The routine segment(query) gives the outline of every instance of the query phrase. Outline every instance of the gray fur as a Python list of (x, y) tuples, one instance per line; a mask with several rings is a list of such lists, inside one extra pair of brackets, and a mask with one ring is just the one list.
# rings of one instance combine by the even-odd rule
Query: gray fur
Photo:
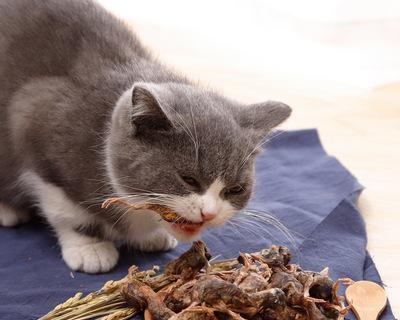
[[(249, 199), (253, 182), (253, 160), (245, 161), (248, 155), (268, 132), (288, 117), (291, 110), (286, 106), (275, 102), (247, 106), (195, 85), (184, 77), (172, 72), (154, 59), (125, 25), (92, 1), (83, 0), (2, 0), (0, 7), (0, 201), (16, 207), (24, 207), (32, 205), (31, 192), (16, 182), (21, 174), (28, 170), (34, 171), (47, 181), (61, 187), (75, 203), (85, 203), (90, 213), (97, 214), (99, 224), (114, 224), (116, 216), (99, 209), (100, 200), (116, 192), (116, 185), (112, 186), (106, 163), (109, 160), (119, 184), (127, 186), (122, 188), (127, 194), (133, 188), (144, 189), (162, 193), (183, 195), (191, 192), (202, 192), (217, 176), (222, 176), (226, 185), (245, 184), (248, 191), (240, 196), (232, 196), (230, 200), (237, 209), (243, 208)], [(179, 175), (195, 176), (201, 184), (199, 190), (193, 191), (182, 182)]]

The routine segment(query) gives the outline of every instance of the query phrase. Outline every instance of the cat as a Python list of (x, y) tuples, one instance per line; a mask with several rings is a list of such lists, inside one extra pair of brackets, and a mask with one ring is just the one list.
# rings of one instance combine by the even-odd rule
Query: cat
[[(286, 104), (272, 101), (250, 105), (240, 103), (202, 86), (171, 70), (155, 59), (126, 25), (95, 2), (88, 0), (2, 0), (0, 7), (0, 225), (13, 226), (29, 220), (31, 208), (36, 208), (51, 226), (57, 236), (63, 259), (70, 269), (91, 273), (107, 272), (117, 264), (119, 255), (116, 245), (123, 243), (143, 251), (159, 251), (173, 249), (179, 241), (194, 239), (206, 228), (220, 226), (245, 207), (252, 192), (254, 176), (254, 159), (265, 137), (291, 114), (291, 109)], [(184, 223), (167, 223), (154, 212), (146, 210), (129, 210), (123, 207), (101, 208), (102, 201), (111, 196), (118, 196), (132, 203), (144, 202), (163, 204), (177, 212)]]

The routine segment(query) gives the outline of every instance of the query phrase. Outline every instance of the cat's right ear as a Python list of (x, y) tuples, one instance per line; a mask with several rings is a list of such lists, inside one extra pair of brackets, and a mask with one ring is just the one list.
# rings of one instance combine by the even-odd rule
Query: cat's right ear
[(164, 132), (168, 131), (173, 127), (171, 122), (161, 104), (159, 97), (160, 85), (143, 83), (135, 84), (132, 91), (132, 106), (131, 121), (133, 128), (133, 133), (135, 136), (144, 135), (147, 133)]
[(237, 120), (240, 126), (247, 129), (251, 131), (253, 135), (257, 140), (262, 139), (268, 135), (270, 131), (279, 125), (289, 117), (291, 113), (291, 108), (287, 105), (281, 102), (273, 101), (266, 101), (268, 102), (253, 104), (248, 106), (240, 111), (239, 115)]

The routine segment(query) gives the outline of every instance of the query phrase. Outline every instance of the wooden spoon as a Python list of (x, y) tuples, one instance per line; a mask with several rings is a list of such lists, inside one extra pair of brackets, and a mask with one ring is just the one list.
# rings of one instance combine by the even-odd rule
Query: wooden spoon
[(346, 299), (348, 303), (351, 307), (358, 320), (377, 320), (380, 315), (386, 306), (387, 300), (386, 292), (382, 287), (375, 283), (370, 281), (357, 281), (352, 284), (347, 288), (345, 293)]

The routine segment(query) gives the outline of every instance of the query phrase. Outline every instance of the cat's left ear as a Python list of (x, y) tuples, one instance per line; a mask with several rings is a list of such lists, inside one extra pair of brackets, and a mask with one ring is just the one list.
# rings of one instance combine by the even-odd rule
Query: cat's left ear
[(237, 121), (241, 127), (251, 130), (257, 138), (263, 138), (273, 129), (284, 121), (290, 116), (292, 109), (287, 105), (283, 103), (275, 101), (266, 101), (268, 102), (254, 104), (244, 107), (241, 111)]
[(149, 83), (138, 83), (134, 85), (132, 92), (132, 109), (131, 120), (134, 130), (135, 135), (144, 135), (159, 132), (167, 132), (173, 127), (172, 123), (168, 116), (166, 111), (163, 106), (162, 99), (166, 89), (161, 86), (161, 85)]

